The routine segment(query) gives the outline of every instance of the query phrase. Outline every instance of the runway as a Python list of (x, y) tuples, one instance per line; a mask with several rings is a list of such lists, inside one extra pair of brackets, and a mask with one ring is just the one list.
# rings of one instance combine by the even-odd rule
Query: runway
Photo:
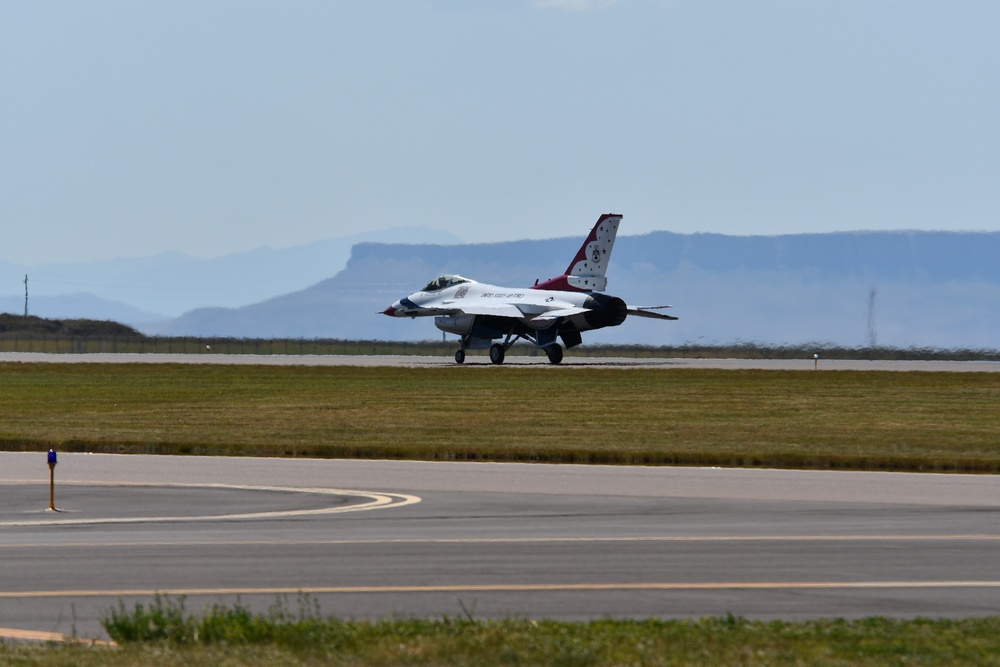
[(1000, 480), (986, 476), (712, 469), (282, 459), (170, 457), (62, 454), (56, 472), (56, 511), (48, 513), (49, 473), (44, 453), (0, 453), (0, 635), (31, 631), (104, 637), (99, 618), (119, 602), (151, 601), (156, 591), (186, 597), (188, 610), (237, 599), (263, 612), (283, 595), (294, 612), (300, 591), (319, 602), (322, 613), (352, 618), (407, 616), (511, 616), (581, 620), (605, 617), (696, 617), (731, 613), (761, 620), (871, 615), (953, 617), (1000, 614)]
[[(936, 361), (914, 360), (889, 361), (875, 360), (795, 359), (736, 359), (620, 357), (574, 357), (571, 350), (559, 366), (553, 366), (542, 356), (508, 356), (503, 366), (526, 367), (575, 368), (609, 367), (626, 368), (699, 368), (740, 370), (753, 369), (776, 370), (841, 370), (955, 372), (1000, 372), (1000, 361)], [(15, 352), (0, 352), (0, 363), (158, 363), (236, 365), (374, 366), (409, 367), (459, 367), (450, 355), (434, 356), (406, 355), (312, 355), (194, 354), (154, 354), (109, 353), (67, 354)], [(492, 366), (487, 354), (471, 350), (463, 367)]]

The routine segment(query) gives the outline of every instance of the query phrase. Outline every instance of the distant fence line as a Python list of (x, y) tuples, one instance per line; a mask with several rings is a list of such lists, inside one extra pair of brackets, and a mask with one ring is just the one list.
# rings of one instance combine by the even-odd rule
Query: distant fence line
[(0, 337), (0, 351), (65, 354), (119, 353), (140, 354), (216, 354), (239, 355), (374, 355), (397, 354), (430, 354), (455, 348), (454, 344), (426, 342), (421, 343), (324, 339), (254, 339), (186, 337), (151, 337), (142, 339), (110, 337), (49, 338), (43, 337)]
[[(303, 355), (452, 355), (458, 346), (458, 340), (432, 341), (396, 341), (321, 339), (272, 339), (193, 337), (137, 337), (93, 336), (65, 337), (39, 335), (33, 336), (2, 334), (0, 338), (0, 352), (17, 352), (71, 354), (117, 353), (140, 354)], [(582, 345), (573, 350), (574, 356), (647, 358), (770, 359), (811, 359), (815, 353), (828, 359), (913, 360), (975, 360), (1000, 361), (1000, 349), (955, 349), (868, 347), (850, 348), (818, 343), (782, 346), (773, 346), (754, 343), (735, 343), (728, 345), (681, 345), (663, 346), (641, 345)], [(507, 354), (520, 355), (534, 355), (539, 353), (531, 344), (520, 344), (512, 347)]]

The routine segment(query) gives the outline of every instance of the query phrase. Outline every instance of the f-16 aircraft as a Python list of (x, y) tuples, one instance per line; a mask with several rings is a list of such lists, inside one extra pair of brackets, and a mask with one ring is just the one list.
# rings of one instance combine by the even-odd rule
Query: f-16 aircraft
[(545, 351), (551, 364), (559, 364), (563, 358), (563, 350), (556, 338), (560, 339), (567, 349), (582, 343), (581, 332), (622, 324), (628, 315), (667, 320), (679, 319), (656, 311), (671, 306), (630, 307), (620, 298), (601, 293), (607, 286), (606, 271), (622, 215), (605, 213), (599, 219), (563, 275), (525, 288), (498, 287), (451, 274), (434, 277), (423, 289), (394, 303), (382, 312), (386, 315), (397, 317), (433, 316), (438, 329), (461, 336), (460, 348), (455, 354), (455, 362), (464, 363), (467, 349), (489, 349), (490, 361), (502, 365), (507, 350), (520, 338), (529, 341)]

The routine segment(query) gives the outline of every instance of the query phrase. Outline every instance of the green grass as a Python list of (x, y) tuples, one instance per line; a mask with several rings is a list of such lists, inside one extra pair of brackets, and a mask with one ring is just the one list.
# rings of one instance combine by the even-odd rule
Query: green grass
[(693, 620), (602, 620), (580, 623), (516, 619), (484, 620), (444, 618), (435, 620), (401, 619), (370, 622), (324, 618), (307, 601), (295, 615), (279, 602), (266, 614), (257, 614), (239, 604), (206, 608), (200, 617), (187, 611), (183, 600), (158, 597), (154, 603), (127, 609), (121, 604), (107, 614), (104, 626), (121, 647), (109, 648), (76, 643), (46, 646), (0, 645), (0, 665), (180, 665), (187, 667), (206, 665), (536, 665), (540, 666), (655, 665), (1000, 665), (1000, 617), (948, 620), (867, 618), (858, 620), (831, 619), (796, 623), (751, 621), (731, 616)]
[(711, 465), (1000, 472), (1000, 373), (859, 372), (521, 367), (367, 368), (144, 364), (5, 364), (0, 367), (0, 448), (9, 450), (254, 455), (520, 461)]
[[(7, 449), (334, 456), (786, 466), (822, 468), (999, 471), (1000, 411), (1000, 373), (801, 372), (525, 367), (398, 368), (63, 364), (4, 364), (0, 366), (0, 446)], [(731, 617), (694, 620), (603, 620), (586, 623), (523, 620), (422, 619), (367, 622), (323, 617), (306, 603), (294, 614), (279, 604), (261, 615), (239, 605), (210, 607), (197, 616), (185, 610), (183, 599), (158, 598), (152, 605), (108, 610), (105, 628), (122, 646), (0, 644), (0, 665), (78, 666), (325, 665), (1000, 665), (1000, 617), (952, 620), (830, 619), (798, 623), (751, 621)]]
[(323, 617), (308, 597), (300, 598), (298, 615), (280, 601), (265, 614), (257, 614), (238, 603), (232, 606), (212, 605), (200, 617), (186, 611), (183, 598), (175, 600), (160, 596), (151, 604), (128, 609), (121, 603), (105, 617), (104, 626), (111, 637), (125, 647), (134, 643), (194, 647), (264, 646), (301, 657), (320, 657), (338, 664), (497, 665), (768, 664), (933, 664), (937, 662), (980, 664), (990, 656), (1000, 664), (1000, 618), (961, 621), (897, 620), (870, 618), (857, 621), (831, 620), (799, 623), (753, 622), (731, 616), (688, 621), (642, 620), (604, 620), (582, 623), (514, 619), (477, 621), (473, 619), (350, 621)]

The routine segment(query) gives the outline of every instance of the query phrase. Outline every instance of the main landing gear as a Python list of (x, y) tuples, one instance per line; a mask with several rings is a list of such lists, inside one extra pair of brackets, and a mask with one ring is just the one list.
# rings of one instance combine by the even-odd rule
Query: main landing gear
[(555, 365), (560, 363), (563, 359), (563, 349), (557, 342), (551, 345), (546, 347), (545, 350), (550, 363)]
[[(504, 364), (506, 351), (511, 345), (512, 341), (507, 341), (503, 343), (494, 343), (489, 349), (489, 357), (491, 362), (495, 365)], [(563, 349), (558, 343), (554, 343), (543, 348), (550, 363), (555, 365), (562, 362), (564, 354)], [(464, 344), (455, 354), (454, 359), (457, 364), (463, 364), (466, 358), (466, 354)]]
[(504, 345), (499, 343), (495, 343), (490, 348), (489, 355), (492, 363), (498, 365), (504, 363), (506, 349)]

